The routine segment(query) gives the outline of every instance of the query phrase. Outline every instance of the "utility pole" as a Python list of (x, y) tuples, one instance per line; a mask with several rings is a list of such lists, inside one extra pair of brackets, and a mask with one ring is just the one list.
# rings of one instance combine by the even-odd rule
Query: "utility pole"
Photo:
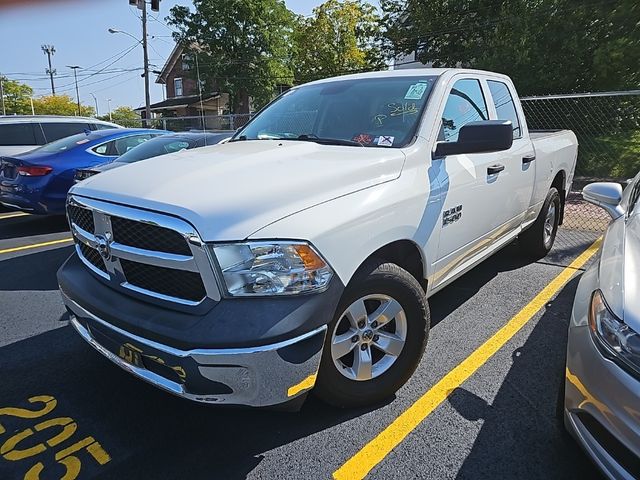
[(71, 66), (67, 65), (67, 67), (73, 70), (74, 74), (75, 85), (77, 100), (77, 115), (80, 116), (81, 111), (80, 106), (79, 91), (78, 87), (77, 74), (77, 69), (81, 68), (80, 66), (74, 65), (76, 66)]
[(43, 52), (47, 55), (49, 68), (44, 71), (50, 76), (52, 95), (55, 96), (54, 75), (56, 74), (56, 70), (52, 68), (52, 62), (51, 58), (55, 53), (55, 47), (52, 45), (42, 45), (41, 48)]
[(0, 95), (2, 110), (2, 114), (6, 116), (5, 102), (4, 98), (3, 79), (2, 75), (0, 73)]
[(142, 0), (142, 26), (143, 42), (144, 70), (145, 96), (145, 126), (149, 128), (151, 119), (150, 100), (149, 68), (148, 51), (147, 26), (147, 7), (146, 0)]

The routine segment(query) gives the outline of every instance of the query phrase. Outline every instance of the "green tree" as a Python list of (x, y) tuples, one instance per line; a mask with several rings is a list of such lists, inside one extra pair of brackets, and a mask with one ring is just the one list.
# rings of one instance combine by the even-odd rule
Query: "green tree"
[[(30, 98), (33, 94), (33, 89), (27, 85), (7, 78), (3, 76), (2, 79), (4, 100), (5, 110), (7, 115), (15, 115), (13, 114), (24, 115), (31, 114)], [(0, 115), (2, 112), (0, 109)]]
[(602, 1), (590, 0), (579, 2), (572, 0), (460, 0), (453, 2), (446, 0), (381, 0), (389, 52), (395, 55), (417, 51), (419, 59), (425, 62), (433, 62), (434, 66), (470, 66), (509, 74), (514, 80), (521, 94), (538, 94), (611, 89), (636, 88), (640, 80), (640, 74), (637, 66), (640, 62), (640, 29), (635, 28), (640, 21), (640, 4), (635, 0)]
[[(292, 84), (292, 75), (288, 65), (290, 39), (293, 28), (294, 15), (286, 7), (283, 0), (193, 0), (193, 11), (183, 6), (174, 6), (167, 21), (179, 30), (174, 36), (175, 41), (186, 46), (186, 50), (198, 56), (201, 78), (205, 80), (205, 90), (229, 93), (232, 113), (245, 113), (249, 112), (249, 97), (253, 98), (255, 108), (261, 106), (273, 97), (279, 84)], [(195, 75), (195, 61), (191, 73)]]
[(142, 126), (141, 119), (140, 115), (130, 107), (126, 106), (121, 106), (114, 109), (111, 113), (111, 121), (109, 115), (104, 115), (98, 118), (105, 121), (110, 121), (124, 127), (133, 128), (140, 127)]
[[(67, 95), (51, 95), (49, 96), (44, 96), (33, 100), (35, 113), (38, 115), (53, 115), (74, 116), (78, 115), (78, 109), (76, 101)], [(79, 115), (88, 117), (94, 115), (95, 111), (93, 107), (81, 105)]]
[(386, 68), (386, 59), (381, 50), (382, 35), (379, 16), (375, 7), (365, 1), (357, 0), (348, 0), (341, 2), (337, 0), (329, 0), (313, 10), (313, 16), (309, 18), (299, 17), (294, 32), (294, 51), (292, 63), (296, 81), (301, 82), (353, 72)]

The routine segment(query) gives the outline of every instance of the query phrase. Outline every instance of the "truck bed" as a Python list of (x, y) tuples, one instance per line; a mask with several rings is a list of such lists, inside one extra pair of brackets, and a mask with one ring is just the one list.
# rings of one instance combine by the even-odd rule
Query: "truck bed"
[(547, 129), (543, 130), (529, 130), (529, 134), (532, 141), (534, 141), (543, 138), (548, 137), (559, 134), (559, 133), (568, 131), (569, 130), (555, 129)]

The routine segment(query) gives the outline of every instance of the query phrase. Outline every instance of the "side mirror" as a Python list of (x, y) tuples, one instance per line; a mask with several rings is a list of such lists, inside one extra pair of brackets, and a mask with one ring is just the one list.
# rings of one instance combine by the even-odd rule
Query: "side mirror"
[(461, 127), (459, 132), (458, 141), (454, 142), (437, 142), (433, 158), (443, 157), (449, 155), (492, 152), (508, 150), (512, 146), (513, 140), (513, 130), (511, 121), (495, 120), (486, 120), (488, 121), (471, 122)]
[(620, 204), (622, 197), (623, 190), (620, 184), (611, 182), (599, 182), (592, 183), (584, 187), (582, 194), (584, 200), (602, 208), (614, 219), (616, 219), (624, 214), (624, 210)]

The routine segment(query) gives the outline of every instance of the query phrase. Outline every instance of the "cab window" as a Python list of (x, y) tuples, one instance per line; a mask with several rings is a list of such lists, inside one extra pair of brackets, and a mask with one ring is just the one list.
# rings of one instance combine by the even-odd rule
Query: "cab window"
[(513, 130), (513, 138), (517, 139), (522, 137), (522, 131), (516, 109), (515, 104), (508, 87), (504, 82), (489, 80), (487, 82), (497, 113), (497, 120), (508, 120), (512, 122)]
[(438, 141), (455, 142), (458, 138), (460, 128), (470, 122), (488, 120), (488, 112), (486, 102), (484, 98), (479, 80), (475, 79), (463, 79), (455, 82), (448, 97), (443, 114), (441, 128)]

